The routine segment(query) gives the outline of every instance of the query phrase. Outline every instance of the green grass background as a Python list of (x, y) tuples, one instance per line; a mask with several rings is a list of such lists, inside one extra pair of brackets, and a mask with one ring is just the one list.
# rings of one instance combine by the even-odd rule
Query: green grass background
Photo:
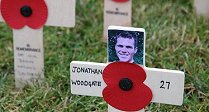
[[(44, 27), (45, 69), (45, 81), (42, 85), (38, 85), (31, 87), (26, 87), (21, 90), (16, 90), (14, 84), (14, 72), (12, 30), (4, 23), (0, 23), (0, 111), (24, 112), (47, 111), (52, 112), (56, 111), (81, 112), (91, 112), (89, 111), (103, 112), (107, 112), (107, 105), (102, 98), (73, 95), (70, 93), (70, 89), (69, 79), (70, 81), (69, 65), (72, 60), (88, 61), (95, 62), (106, 62), (107, 59), (106, 44), (101, 41), (103, 26), (103, 1), (97, 0), (76, 0), (76, 24), (75, 28), (54, 27)], [(177, 112), (181, 111), (202, 112), (209, 112), (209, 22), (201, 17), (196, 17), (194, 10), (192, 0), (133, 0), (133, 16), (132, 18), (134, 27), (143, 27), (146, 31), (146, 66), (152, 67), (181, 70), (184, 71), (186, 76), (185, 85), (184, 104), (181, 106), (175, 106), (163, 104), (151, 103), (146, 109), (150, 111), (156, 111), (163, 112), (170, 111)]]

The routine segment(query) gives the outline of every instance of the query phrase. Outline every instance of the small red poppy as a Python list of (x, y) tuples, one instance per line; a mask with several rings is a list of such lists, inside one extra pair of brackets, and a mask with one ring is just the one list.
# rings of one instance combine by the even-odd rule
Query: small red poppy
[(136, 111), (142, 109), (149, 104), (152, 98), (152, 93), (149, 87), (144, 84), (143, 82), (144, 82), (146, 78), (146, 74), (143, 68), (136, 64), (123, 62), (114, 62), (105, 67), (104, 71), (103, 72), (103, 78), (105, 82), (107, 85), (103, 91), (103, 97), (105, 101), (113, 107), (123, 111)]
[(44, 0), (1, 0), (1, 12), (4, 19), (9, 26), (15, 29), (19, 29), (25, 26), (26, 25), (34, 29), (37, 29), (43, 26), (45, 23), (47, 19), (48, 15), (48, 10), (46, 4)]
[(130, 0), (114, 0), (112, 1), (119, 2), (126, 2)]

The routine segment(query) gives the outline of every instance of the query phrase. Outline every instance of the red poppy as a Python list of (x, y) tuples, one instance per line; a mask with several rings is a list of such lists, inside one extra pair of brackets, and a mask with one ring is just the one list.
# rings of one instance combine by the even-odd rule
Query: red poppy
[(143, 109), (143, 108), (149, 104), (152, 98), (152, 93), (149, 87), (144, 84), (143, 82), (144, 82), (146, 78), (146, 74), (143, 68), (136, 64), (123, 62), (114, 62), (105, 67), (104, 71), (103, 72), (103, 78), (105, 82), (107, 85), (103, 91), (103, 97), (105, 101), (113, 107), (124, 111), (135, 111)]
[(1, 12), (4, 19), (9, 26), (15, 29), (19, 29), (25, 26), (26, 25), (34, 29), (37, 29), (43, 26), (45, 23), (47, 19), (48, 14), (48, 10), (46, 4), (44, 0), (1, 0)]
[(119, 2), (126, 2), (130, 0), (114, 0), (112, 1)]

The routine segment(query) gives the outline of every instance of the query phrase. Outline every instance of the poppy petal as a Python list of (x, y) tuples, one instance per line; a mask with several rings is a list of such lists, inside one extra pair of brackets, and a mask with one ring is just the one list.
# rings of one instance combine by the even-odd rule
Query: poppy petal
[(132, 76), (130, 77), (133, 82), (142, 83), (143, 83), (146, 78), (146, 74), (143, 68), (138, 65), (132, 63), (122, 62), (115, 62), (110, 64), (106, 67), (105, 68), (103, 72), (103, 78), (105, 82), (107, 85), (118, 84), (118, 81), (123, 78), (126, 78), (126, 76)]
[(123, 91), (117, 87), (111, 87), (107, 86), (103, 91), (103, 97), (105, 101), (113, 107), (114, 107), (120, 110), (127, 111), (135, 111), (140, 110), (147, 106), (150, 102), (152, 99), (152, 93), (150, 89), (145, 85), (143, 84), (137, 87), (136, 87), (130, 91)]
[[(149, 87), (147, 86), (143, 83), (146, 78), (146, 74), (143, 68), (138, 65), (130, 63), (122, 62), (114, 62), (116, 63), (112, 63), (107, 66), (106, 67), (103, 72), (103, 78), (105, 82), (107, 85), (102, 92), (104, 100), (113, 107), (114, 107), (120, 110), (127, 111), (136, 111), (142, 109), (147, 105), (149, 104), (149, 103), (152, 99), (152, 93)], [(133, 82), (132, 83), (132, 87), (127, 91), (120, 88), (119, 85), (120, 80), (124, 78), (125, 77)]]
[(11, 27), (15, 29), (19, 29), (23, 27), (25, 27), (23, 26), (27, 23), (26, 22), (20, 13), (20, 9), (18, 8), (22, 5), (20, 1), (21, 0), (2, 0), (1, 3), (1, 10), (2, 16), (6, 23)]
[[(43, 26), (45, 23), (47, 19), (48, 14), (48, 10), (46, 5), (44, 1), (45, 0), (2, 0), (1, 3), (1, 12), (4, 19), (7, 24), (11, 27), (15, 29), (20, 29), (26, 25), (34, 29), (37, 29)], [(23, 6), (27, 6), (31, 8), (32, 9), (32, 13), (30, 16), (26, 17), (23, 16), (20, 11)]]
[(30, 2), (30, 6), (33, 10), (33, 13), (30, 19), (28, 19), (27, 24), (28, 26), (34, 29), (36, 29), (40, 28), (46, 23), (48, 15), (48, 11), (47, 6), (44, 1), (45, 0), (31, 0)]

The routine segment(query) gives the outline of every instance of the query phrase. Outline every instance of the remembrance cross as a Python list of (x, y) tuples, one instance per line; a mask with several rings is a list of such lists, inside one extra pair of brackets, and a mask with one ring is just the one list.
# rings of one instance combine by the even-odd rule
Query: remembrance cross
[(28, 84), (32, 84), (36, 81), (41, 81), (44, 77), (44, 59), (43, 36), (43, 25), (52, 26), (74, 27), (75, 23), (75, 0), (0, 0), (1, 9), (0, 14), (0, 21), (5, 22), (12, 28), (13, 32), (14, 63), (15, 75), (15, 84), (16, 88), (21, 88)]

